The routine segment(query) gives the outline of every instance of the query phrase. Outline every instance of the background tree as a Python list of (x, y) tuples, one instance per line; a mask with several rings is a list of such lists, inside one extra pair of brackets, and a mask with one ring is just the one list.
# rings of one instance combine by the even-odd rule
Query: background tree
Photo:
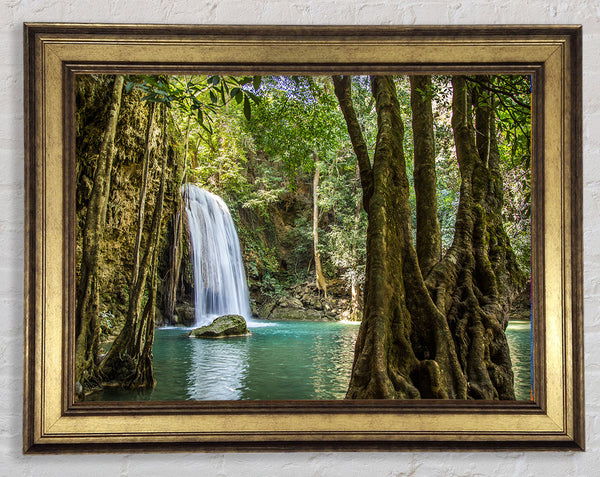
[(323, 269), (321, 253), (324, 248), (319, 239), (320, 221), (323, 215), (322, 204), (328, 200), (320, 197), (321, 173), (342, 154), (344, 146), (343, 124), (335, 103), (328, 78), (318, 77), (273, 77), (263, 84), (261, 105), (257, 110), (251, 127), (256, 139), (256, 147), (263, 151), (271, 157), (280, 161), (289, 180), (289, 188), (297, 187), (297, 180), (303, 172), (312, 171), (312, 237), (314, 270), (317, 287), (327, 296), (327, 280)]

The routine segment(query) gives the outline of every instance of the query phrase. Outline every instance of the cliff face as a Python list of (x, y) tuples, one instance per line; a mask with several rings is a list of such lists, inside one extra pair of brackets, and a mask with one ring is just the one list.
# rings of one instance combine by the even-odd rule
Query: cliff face
[[(242, 206), (232, 207), (231, 211), (237, 226), (246, 267), (253, 315), (261, 319), (280, 320), (316, 320), (331, 321), (345, 319), (359, 319), (358, 315), (352, 314), (349, 290), (343, 281), (330, 272), (327, 298), (317, 289), (314, 268), (313, 239), (311, 234), (312, 206), (312, 175), (300, 172), (296, 177), (294, 187), (290, 187), (262, 210)], [(275, 167), (267, 156), (249, 154), (247, 176), (249, 183), (253, 183), (253, 170), (260, 163)], [(326, 229), (332, 221), (330, 214), (324, 213), (320, 218), (320, 227)], [(235, 204), (235, 199), (229, 202)]]
[[(146, 148), (146, 137), (149, 113), (149, 105), (142, 100), (142, 92), (133, 89), (123, 92), (115, 139), (115, 155), (110, 180), (110, 191), (104, 233), (100, 245), (100, 261), (98, 277), (100, 296), (99, 310), (101, 330), (105, 335), (116, 334), (123, 323), (127, 308), (132, 275), (135, 240), (138, 224), (139, 197), (142, 180), (142, 163)], [(102, 132), (108, 114), (112, 77), (99, 75), (82, 75), (76, 81), (76, 232), (77, 264), (81, 263), (82, 232), (94, 178), (97, 157), (100, 150)], [(168, 266), (165, 250), (169, 246), (171, 223), (179, 198), (178, 177), (181, 168), (176, 159), (176, 144), (170, 143), (167, 149), (167, 176), (161, 232), (159, 243), (158, 303), (161, 303), (161, 270)], [(158, 147), (160, 129), (155, 115), (154, 125), (150, 134), (152, 148), (149, 165), (148, 186), (145, 202), (144, 225), (142, 236), (142, 248), (148, 240), (149, 230), (160, 181), (160, 159), (162, 148)], [(79, 265), (76, 273), (79, 280)]]

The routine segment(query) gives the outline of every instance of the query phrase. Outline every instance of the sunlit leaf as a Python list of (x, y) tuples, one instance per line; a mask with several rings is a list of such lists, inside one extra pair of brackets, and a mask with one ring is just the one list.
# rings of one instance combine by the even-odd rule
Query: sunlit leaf
[(249, 120), (251, 119), (251, 106), (248, 97), (244, 97), (244, 115), (248, 121)]

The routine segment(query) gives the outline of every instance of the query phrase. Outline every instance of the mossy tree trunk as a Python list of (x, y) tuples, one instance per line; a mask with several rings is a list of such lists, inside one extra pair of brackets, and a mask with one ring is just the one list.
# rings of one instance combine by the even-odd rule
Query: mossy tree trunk
[(98, 382), (96, 363), (98, 356), (98, 307), (99, 295), (98, 284), (99, 250), (105, 226), (108, 197), (110, 193), (110, 181), (114, 156), (114, 145), (118, 119), (120, 110), (124, 79), (122, 75), (117, 75), (114, 80), (108, 117), (102, 137), (101, 148), (98, 155), (91, 194), (88, 205), (84, 227), (82, 231), (82, 255), (79, 281), (77, 290), (76, 323), (76, 379), (85, 389), (95, 386)]
[[(453, 81), (452, 123), (461, 178), (460, 197), (456, 220), (454, 241), (444, 258), (429, 275), (428, 284), (437, 306), (445, 312), (455, 340), (458, 356), (469, 382), (468, 396), (477, 399), (514, 399), (513, 376), (508, 346), (504, 332), (507, 323), (504, 311), (518, 290), (524, 286), (524, 276), (518, 267), (501, 221), (502, 193), (502, 182), (497, 166), (498, 151), (493, 134), (493, 116), (489, 98), (477, 98), (475, 109), (471, 105), (473, 100), (464, 77), (454, 76)], [(472, 108), (482, 129), (476, 133), (472, 121)]]
[[(347, 398), (364, 398), (406, 399), (423, 397), (438, 398), (466, 398), (466, 381), (458, 363), (451, 334), (445, 319), (431, 300), (420, 271), (416, 252), (412, 243), (411, 216), (409, 205), (409, 188), (403, 149), (403, 127), (393, 79), (385, 76), (373, 76), (371, 80), (378, 118), (378, 131), (375, 151), (367, 182), (373, 192), (365, 199), (366, 190), (363, 182), (363, 202), (368, 205), (367, 254), (363, 318), (356, 344), (353, 368)], [(353, 116), (343, 108), (351, 106), (350, 88), (337, 87), (336, 91), (347, 121)], [(349, 130), (362, 135), (358, 126), (349, 124)], [(341, 85), (350, 81), (343, 77), (335, 81)], [(363, 162), (361, 166), (361, 182), (366, 166)], [(361, 138), (355, 137), (353, 143), (365, 142)]]
[[(125, 387), (154, 387), (154, 380), (152, 370), (151, 350), (154, 334), (155, 310), (157, 282), (156, 278), (157, 270), (157, 251), (161, 230), (165, 190), (167, 157), (167, 123), (166, 109), (162, 107), (162, 139), (163, 147), (161, 152), (160, 183), (159, 190), (156, 196), (151, 222), (146, 242), (146, 247), (140, 261), (137, 273), (132, 276), (132, 284), (129, 296), (129, 305), (125, 324), (102, 363), (100, 370), (105, 380), (115, 380)], [(148, 297), (143, 305), (145, 291)], [(147, 288), (148, 276), (150, 284)]]
[[(402, 144), (403, 128), (394, 82), (390, 77), (374, 76), (371, 81), (378, 119), (377, 140), (372, 167), (367, 152), (355, 146), (365, 144), (353, 110), (349, 77), (334, 77), (336, 91), (361, 168), (363, 199), (368, 215), (366, 275), (363, 319), (357, 340), (348, 398), (439, 398), (514, 399), (511, 367), (502, 314), (502, 301), (510, 299), (501, 293), (497, 283), (504, 283), (504, 290), (519, 288), (523, 283), (507, 240), (501, 232), (502, 224), (498, 206), (499, 189), (496, 175), (480, 157), (471, 120), (472, 113), (464, 77), (453, 77), (453, 127), (461, 178), (460, 201), (457, 215), (454, 242), (444, 258), (433, 265), (425, 281), (412, 239), (408, 181)], [(504, 277), (496, 276), (503, 270), (511, 271)]]
[(433, 125), (431, 76), (410, 76), (413, 141), (414, 149), (414, 184), (416, 203), (416, 249), (422, 274), (426, 277), (435, 264), (441, 260), (441, 230), (438, 216), (435, 159), (435, 149)]

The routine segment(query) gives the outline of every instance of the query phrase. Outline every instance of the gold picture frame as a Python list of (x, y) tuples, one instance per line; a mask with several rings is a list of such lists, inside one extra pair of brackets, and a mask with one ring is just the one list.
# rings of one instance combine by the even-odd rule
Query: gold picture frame
[[(43, 24), (24, 25), (25, 78), (25, 246), (24, 453), (159, 451), (260, 451), (464, 449), (584, 449), (582, 271), (581, 26), (350, 26), (338, 27)], [(340, 401), (107, 402), (76, 402), (73, 379), (75, 282), (74, 271), (74, 77), (81, 73), (201, 72), (205, 71), (234, 74), (365, 73), (515, 73), (532, 75), (535, 94), (533, 104), (533, 219), (532, 234), (534, 341), (534, 399), (530, 402), (344, 400)]]

